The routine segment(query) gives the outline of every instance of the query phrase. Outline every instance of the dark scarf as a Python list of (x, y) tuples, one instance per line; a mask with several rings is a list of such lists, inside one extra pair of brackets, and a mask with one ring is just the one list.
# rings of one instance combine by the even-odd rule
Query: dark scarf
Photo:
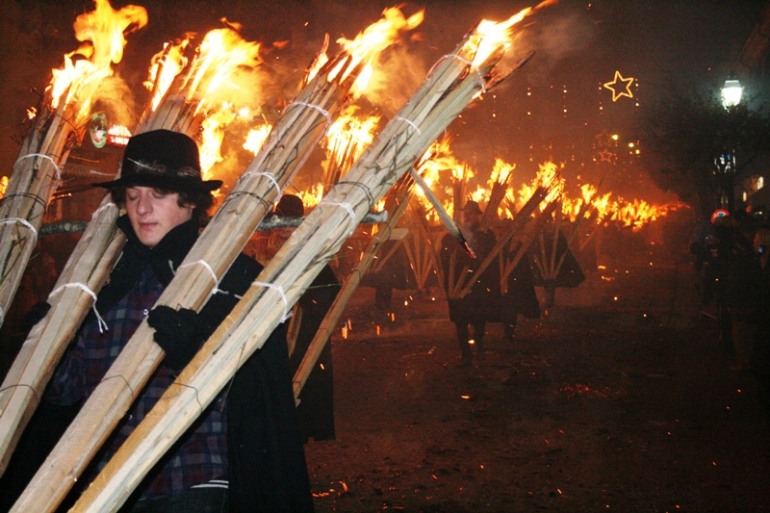
[(134, 285), (143, 271), (149, 267), (165, 288), (173, 278), (175, 272), (199, 236), (197, 220), (190, 220), (170, 230), (160, 242), (154, 247), (150, 248), (141, 243), (132, 228), (128, 216), (124, 215), (118, 219), (117, 225), (125, 235), (127, 239), (121, 258), (111, 273), (109, 281), (99, 295), (96, 305), (98, 312), (107, 311), (115, 305)]

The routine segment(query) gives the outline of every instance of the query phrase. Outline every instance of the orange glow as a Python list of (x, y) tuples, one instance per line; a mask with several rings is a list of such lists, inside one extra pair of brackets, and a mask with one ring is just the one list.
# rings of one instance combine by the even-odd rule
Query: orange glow
[(234, 97), (248, 97), (252, 95), (249, 91), (248, 84), (241, 85), (238, 80), (244, 69), (255, 69), (261, 62), (259, 55), (260, 43), (246, 41), (235, 31), (229, 28), (210, 30), (203, 39), (189, 74), (186, 78), (182, 88), (187, 90), (187, 101), (199, 101), (196, 112), (203, 112), (224, 101), (235, 102)]
[(51, 106), (55, 109), (61, 105), (79, 104), (75, 117), (75, 124), (80, 126), (89, 114), (91, 105), (97, 90), (101, 96), (105, 96), (105, 79), (113, 75), (112, 65), (121, 61), (125, 44), (125, 34), (143, 28), (147, 23), (147, 11), (141, 6), (127, 5), (116, 11), (111, 6), (107, 0), (95, 0), (95, 10), (78, 16), (73, 25), (76, 38), (82, 43), (77, 50), (65, 55), (63, 68), (52, 70), (52, 79), (46, 90), (50, 97)]
[(303, 191), (299, 191), (296, 193), (302, 200), (306, 208), (306, 210), (315, 206), (319, 203), (323, 197), (324, 192), (324, 188), (322, 184), (318, 183)]
[(326, 185), (336, 184), (342, 174), (347, 171), (374, 139), (374, 132), (380, 120), (380, 116), (359, 116), (359, 107), (352, 105), (345, 108), (345, 109), (330, 127), (326, 137), (326, 152), (327, 159), (324, 166), (326, 174)]
[[(352, 56), (352, 63), (340, 63), (339, 68), (330, 74), (331, 79), (335, 79), (340, 72), (348, 73), (360, 63), (369, 65), (387, 48), (396, 42), (399, 36), (414, 29), (421, 24), (424, 18), (424, 10), (406, 18), (399, 8), (393, 7), (384, 10), (382, 18), (368, 27), (352, 40), (340, 38), (336, 41)], [(353, 87), (354, 94), (359, 94), (365, 90), (372, 71), (367, 71), (358, 77)]]
[(256, 155), (264, 144), (268, 137), (273, 126), (269, 124), (264, 124), (250, 130), (246, 136), (246, 140), (243, 145), (243, 148)]
[(163, 50), (152, 57), (151, 62), (148, 79), (144, 82), (145, 87), (154, 93), (150, 103), (151, 110), (155, 111), (176, 77), (186, 66), (188, 62), (185, 51), (191, 40), (189, 35), (176, 43), (165, 43)]

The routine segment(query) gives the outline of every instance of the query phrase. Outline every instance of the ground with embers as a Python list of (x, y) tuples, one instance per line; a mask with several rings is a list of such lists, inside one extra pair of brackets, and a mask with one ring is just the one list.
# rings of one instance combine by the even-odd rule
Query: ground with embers
[(458, 348), (444, 302), (415, 297), (407, 306), (398, 291), (394, 297), (395, 321), (376, 311), (370, 289), (362, 288), (348, 312), (353, 326), (348, 339), (333, 338), (337, 433), (336, 441), (310, 441), (306, 447), (317, 512), (549, 512), (753, 512), (770, 511), (770, 417), (759, 401), (752, 375), (730, 371), (731, 360), (719, 342), (714, 322), (697, 302), (693, 269), (683, 258), (681, 262), (662, 265), (639, 262), (592, 272), (577, 290), (558, 289), (555, 306), (540, 320), (521, 320), (515, 342), (502, 341), (502, 326), (490, 324), (486, 358), (465, 369), (457, 365)]

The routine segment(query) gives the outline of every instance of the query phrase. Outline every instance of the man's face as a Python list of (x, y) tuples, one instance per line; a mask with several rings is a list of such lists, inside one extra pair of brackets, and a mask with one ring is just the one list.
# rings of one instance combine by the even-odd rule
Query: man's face
[(153, 247), (159, 243), (169, 231), (192, 218), (193, 206), (179, 206), (178, 202), (179, 196), (177, 192), (164, 192), (151, 187), (135, 186), (126, 189), (126, 196), (125, 200), (127, 213), (132, 227), (141, 243), (149, 247)]
[(479, 226), (481, 219), (481, 215), (474, 211), (470, 210), (462, 210), (462, 225), (471, 228), (475, 228)]

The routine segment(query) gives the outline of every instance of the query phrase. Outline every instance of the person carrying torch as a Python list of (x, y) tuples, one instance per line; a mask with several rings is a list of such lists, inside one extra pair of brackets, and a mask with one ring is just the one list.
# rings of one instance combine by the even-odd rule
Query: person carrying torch
[[(115, 203), (127, 212), (117, 221), (127, 240), (123, 253), (96, 301), (95, 310), (86, 318), (55, 372), (45, 394), (45, 400), (61, 406), (82, 402), (96, 387), (144, 318), (155, 331), (154, 340), (165, 352), (165, 357), (126, 415), (86, 471), (82, 482), (89, 483), (134, 429), (235, 305), (263, 267), (245, 254), (239, 255), (201, 311), (155, 304), (196, 241), (213, 201), (212, 191), (222, 186), (220, 180), (202, 180), (197, 144), (187, 135), (166, 130), (155, 130), (131, 137), (126, 148), (119, 179), (93, 185), (108, 188)], [(291, 385), (284, 325), (273, 331), (263, 348), (245, 362), (231, 383), (155, 467), (120, 511), (133, 513), (208, 512), (313, 511), (312, 498)]]

